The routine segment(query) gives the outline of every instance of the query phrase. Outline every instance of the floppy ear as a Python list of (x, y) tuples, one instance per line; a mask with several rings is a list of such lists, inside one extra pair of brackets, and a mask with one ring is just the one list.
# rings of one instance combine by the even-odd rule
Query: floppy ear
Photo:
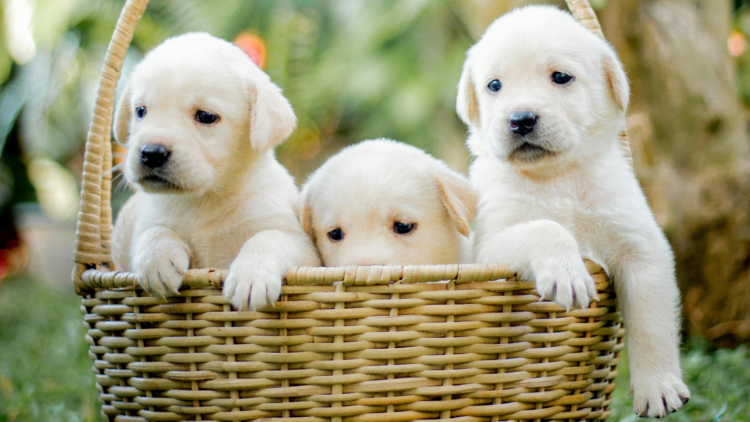
[(282, 142), (293, 132), (297, 120), (293, 110), (287, 99), (283, 96), (280, 88), (268, 80), (264, 80), (253, 84), (251, 96), (250, 139), (252, 147), (257, 154), (261, 155)]
[(131, 87), (129, 82), (125, 88), (118, 103), (114, 118), (114, 133), (116, 141), (121, 144), (125, 144), (127, 142), (129, 129), (129, 125), (132, 112), (130, 103), (131, 97)]
[(629, 103), (630, 89), (628, 80), (622, 65), (615, 52), (608, 48), (604, 55), (603, 66), (606, 81), (609, 90), (618, 105), (623, 112), (627, 111)]
[(465, 124), (470, 126), (473, 124), (479, 126), (479, 112), (475, 89), (469, 69), (469, 62), (468, 57), (464, 64), (462, 73), (458, 87), (457, 103), (456, 108), (458, 115)]
[(461, 234), (468, 237), (470, 233), (470, 223), (476, 211), (476, 198), (472, 186), (466, 178), (451, 170), (447, 169), (443, 169), (435, 173), (435, 181), (440, 198), (449, 215), (453, 221), (456, 228)]
[(311, 201), (311, 196), (308, 187), (302, 190), (300, 196), (301, 200), (300, 209), (300, 214), (299, 218), (303, 229), (306, 234), (315, 242), (315, 235), (313, 227), (313, 221)]

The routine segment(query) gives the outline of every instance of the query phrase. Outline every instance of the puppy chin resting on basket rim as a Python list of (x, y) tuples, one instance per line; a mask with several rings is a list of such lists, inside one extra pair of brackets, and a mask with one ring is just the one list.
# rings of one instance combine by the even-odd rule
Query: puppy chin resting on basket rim
[(672, 252), (649, 207), (618, 139), (626, 127), (625, 114), (629, 99), (629, 85), (618, 56), (606, 41), (583, 27), (569, 14), (552, 7), (534, 6), (512, 11), (494, 22), (475, 46), (468, 52), (459, 86), (457, 112), (470, 128), (468, 144), (475, 158), (469, 176), (479, 195), (474, 251), (477, 262), (511, 262), (522, 277), (536, 280), (538, 292), (567, 308), (576, 306), (587, 307), (596, 290), (580, 256), (600, 264), (613, 279), (626, 326), (635, 413), (641, 416), (662, 417), (682, 407), (691, 394), (682, 380), (679, 359), (679, 292), (676, 285)]
[(302, 229), (297, 217), (299, 196), (292, 177), (276, 160), (272, 148), (288, 137), (297, 122), (292, 108), (279, 89), (238, 47), (206, 34), (192, 33), (167, 40), (150, 52), (134, 71), (122, 95), (115, 118), (115, 132), (118, 142), (127, 142), (128, 153), (124, 165), (125, 178), (138, 189), (121, 211), (113, 235), (113, 260), (119, 269), (136, 272), (140, 285), (148, 292), (161, 297), (177, 294), (188, 268), (229, 268), (229, 275), (224, 285), (224, 296), (238, 309), (256, 309), (272, 304), (280, 295), (283, 274), (289, 267), (297, 265), (316, 266), (320, 263), (313, 245)]
[(363, 141), (346, 148), (326, 161), (309, 179), (303, 188), (301, 219), (303, 228), (315, 242), (325, 266), (371, 265), (434, 265), (470, 262), (469, 224), (474, 214), (476, 201), (471, 185), (465, 177), (450, 169), (446, 164), (415, 147), (386, 139)]

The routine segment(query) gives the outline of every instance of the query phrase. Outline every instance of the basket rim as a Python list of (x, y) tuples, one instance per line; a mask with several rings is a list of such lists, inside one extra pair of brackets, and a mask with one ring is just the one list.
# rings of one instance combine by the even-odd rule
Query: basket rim
[[(284, 286), (332, 286), (338, 283), (350, 286), (363, 285), (384, 285), (443, 282), (452, 280), (459, 284), (500, 280), (504, 280), (522, 283), (530, 289), (535, 288), (535, 281), (517, 279), (517, 273), (506, 264), (451, 264), (446, 265), (370, 266), (322, 267), (293, 267), (288, 270), (283, 278)], [(102, 269), (88, 269), (75, 278), (77, 288), (81, 293), (93, 290), (131, 288), (141, 290), (136, 273)], [(203, 268), (188, 270), (182, 284), (187, 288), (206, 288), (221, 289), (229, 273), (228, 269)], [(601, 266), (589, 260), (584, 260), (588, 272), (592, 275), (606, 273)]]

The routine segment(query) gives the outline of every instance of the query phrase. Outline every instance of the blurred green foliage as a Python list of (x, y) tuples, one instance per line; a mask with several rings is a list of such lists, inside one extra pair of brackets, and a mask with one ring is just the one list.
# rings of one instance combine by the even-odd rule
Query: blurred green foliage
[(746, 108), (750, 108), (750, 50), (748, 47), (748, 38), (750, 38), (750, 0), (734, 0), (735, 10), (733, 18), (734, 32), (730, 38), (729, 43), (730, 51), (734, 50), (732, 41), (734, 41), (736, 50), (731, 53), (736, 56), (738, 70), (737, 74), (739, 90)]
[[(168, 37), (191, 31), (205, 31), (230, 41), (243, 32), (255, 33), (264, 40), (268, 53), (266, 70), (292, 103), (299, 119), (298, 131), (277, 150), (280, 159), (298, 179), (315, 169), (324, 159), (346, 145), (369, 138), (389, 137), (413, 144), (441, 156), (463, 171), (469, 163), (463, 146), (465, 127), (454, 114), (456, 86), (465, 52), (473, 41), (466, 28), (458, 2), (448, 0), (340, 1), (211, 0), (201, 1), (152, 1), (137, 29), (123, 69), (120, 89), (143, 54)], [(33, 5), (32, 30), (37, 53), (27, 65), (13, 65), (4, 41), (0, 38), (0, 116), (0, 150), (15, 123), (24, 161), (37, 156), (50, 157), (77, 174), (81, 170), (82, 149), (92, 110), (104, 54), (123, 2), (112, 0), (5, 0), (1, 5), (23, 2)]]
[[(221, 2), (223, 15), (205, 27), (208, 32), (230, 40), (243, 31), (255, 32), (265, 40), (268, 48), (267, 71), (273, 80), (282, 87), (293, 105), (300, 121), (298, 131), (277, 150), (281, 160), (297, 177), (309, 173), (325, 158), (343, 146), (368, 138), (389, 137), (419, 146), (438, 155), (444, 155), (450, 144), (462, 146), (466, 129), (454, 114), (456, 86), (464, 55), (472, 40), (467, 31), (455, 2), (442, 0), (420, 0), (377, 2), (306, 1), (290, 2), (265, 1), (247, 2), (236, 0)], [(207, 13), (214, 7), (209, 1), (196, 5)]]
[[(474, 40), (469, 31), (471, 16), (465, 3), (452, 0), (400, 0), (378, 1), (354, 0), (166, 0), (152, 2), (138, 26), (123, 71), (120, 89), (143, 54), (166, 38), (191, 31), (205, 31), (230, 41), (243, 31), (259, 35), (265, 42), (268, 54), (266, 71), (291, 100), (299, 119), (298, 130), (277, 151), (281, 162), (298, 178), (304, 178), (326, 158), (348, 144), (370, 138), (388, 137), (414, 144), (444, 159), (460, 171), (468, 166), (468, 156), (463, 145), (466, 129), (454, 113), (456, 86), (465, 53)], [(0, 33), (0, 153), (15, 124), (24, 163), (37, 156), (49, 157), (79, 175), (82, 164), (82, 150), (93, 107), (103, 56), (124, 1), (120, 0), (3, 0), (0, 4), (0, 15), (4, 20), (10, 3), (27, 3), (34, 8), (31, 29), (36, 45), (36, 56), (25, 65), (14, 64), (8, 48), (8, 27)], [(746, 38), (750, 32), (750, 1), (735, 0), (735, 29)], [(750, 106), (750, 51), (738, 55), (739, 83), (746, 102)], [(0, 164), (0, 186), (10, 187), (7, 165)], [(607, 0), (592, 1), (598, 9), (606, 6)], [(0, 206), (9, 199), (0, 192)]]

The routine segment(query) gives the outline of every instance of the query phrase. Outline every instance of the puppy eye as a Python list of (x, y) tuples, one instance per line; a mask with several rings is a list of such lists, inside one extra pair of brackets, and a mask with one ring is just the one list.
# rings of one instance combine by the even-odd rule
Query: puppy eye
[(327, 234), (330, 240), (334, 242), (338, 242), (344, 238), (344, 233), (339, 227), (328, 232)]
[(198, 122), (205, 124), (211, 124), (217, 121), (219, 117), (218, 115), (202, 110), (198, 110), (196, 113), (195, 117)]
[(502, 86), (501, 82), (497, 79), (491, 81), (490, 82), (487, 86), (487, 89), (492, 92), (498, 92), (502, 87)]
[(552, 81), (557, 84), (562, 85), (569, 83), (573, 78), (574, 77), (566, 73), (560, 72), (554, 72), (552, 75)]
[(147, 114), (147, 110), (145, 106), (140, 106), (135, 109), (136, 115), (137, 117), (142, 119)]
[(415, 229), (416, 225), (415, 223), (411, 223), (395, 222), (393, 228), (394, 232), (398, 234), (407, 234), (411, 232)]

